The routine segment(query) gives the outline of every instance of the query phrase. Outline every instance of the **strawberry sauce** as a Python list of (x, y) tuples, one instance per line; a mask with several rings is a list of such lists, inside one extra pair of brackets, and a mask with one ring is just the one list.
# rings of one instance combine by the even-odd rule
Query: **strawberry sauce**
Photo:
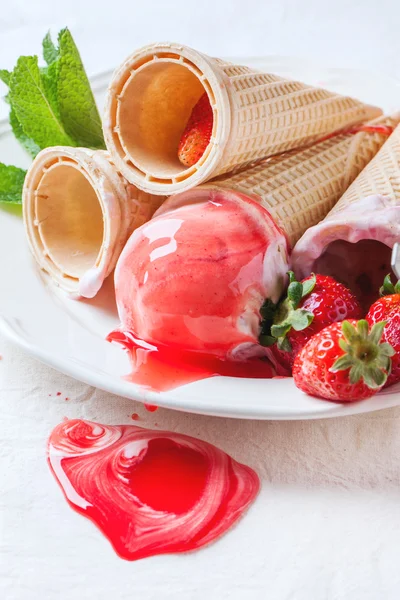
[[(215, 356), (221, 360), (236, 358), (247, 350), (247, 355), (258, 346), (260, 308), (266, 297), (276, 303), (283, 291), (288, 267), (287, 244), (284, 236), (267, 211), (251, 199), (235, 193), (205, 189), (195, 194), (193, 204), (178, 206), (165, 204), (162, 212), (134, 231), (119, 258), (115, 272), (115, 293), (122, 331), (131, 332), (137, 338), (159, 348), (167, 347), (172, 351), (183, 351)], [(174, 196), (173, 203), (185, 201)]]
[(132, 365), (130, 380), (148, 389), (160, 392), (217, 375), (250, 378), (270, 378), (275, 374), (258, 343), (260, 327), (260, 309), (266, 297), (277, 303), (284, 288), (288, 266), (288, 251), (286, 238), (269, 213), (255, 201), (242, 194), (228, 190), (199, 189), (169, 198), (149, 222), (134, 231), (119, 258), (115, 272), (115, 292), (121, 327), (109, 335), (108, 340), (120, 342), (128, 351)]
[(133, 425), (109, 426), (81, 420), (66, 420), (54, 429), (48, 441), (48, 461), (51, 469), (71, 507), (94, 522), (111, 543), (120, 558), (134, 560), (158, 554), (191, 551), (215, 540), (236, 522), (258, 493), (260, 481), (253, 470), (237, 462), (224, 452), (205, 442), (172, 432), (146, 430)]
[(276, 374), (268, 359), (257, 357), (242, 361), (223, 360), (211, 355), (181, 351), (175, 349), (150, 346), (136, 339), (130, 334), (115, 330), (108, 335), (107, 340), (121, 344), (128, 353), (132, 366), (132, 370), (127, 379), (152, 391), (162, 392), (203, 379), (215, 376), (225, 376), (245, 378), (271, 378)]

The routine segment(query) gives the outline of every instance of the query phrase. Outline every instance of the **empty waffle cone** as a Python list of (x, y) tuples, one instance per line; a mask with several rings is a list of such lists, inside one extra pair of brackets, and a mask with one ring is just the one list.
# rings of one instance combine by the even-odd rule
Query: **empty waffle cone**
[(384, 277), (391, 269), (391, 254), (394, 243), (400, 240), (400, 124), (390, 136), (376, 155), (355, 180), (324, 220), (306, 232), (296, 245), (292, 256), (294, 268), (299, 277), (307, 275), (312, 271), (324, 273), (331, 275), (349, 286), (367, 306), (376, 298)]
[[(352, 98), (292, 81), (209, 57), (188, 47), (170, 43), (158, 43), (134, 52), (115, 72), (108, 91), (103, 126), (107, 147), (118, 169), (133, 184), (150, 193), (170, 195), (193, 187), (241, 165), (315, 142), (331, 132), (380, 116), (381, 111)], [(213, 110), (213, 129), (210, 142), (203, 155), (195, 165), (187, 168), (180, 163), (178, 157), (178, 144), (194, 105), (206, 91)]]
[(94, 297), (114, 267), (126, 241), (133, 229), (148, 221), (165, 198), (147, 194), (132, 186), (117, 172), (107, 152), (90, 150), (82, 148), (52, 147), (41, 151), (34, 160), (26, 176), (23, 193), (23, 209), (25, 228), (31, 250), (39, 266), (64, 290), (72, 294), (89, 298)]
[(262, 204), (285, 233), (292, 247), (307, 229), (322, 220), (332, 208), (351, 183), (376, 154), (386, 140), (391, 129), (396, 126), (400, 119), (395, 117), (381, 117), (367, 124), (371, 130), (337, 135), (304, 150), (294, 151), (268, 159), (257, 165), (233, 175), (222, 177), (197, 188), (172, 197), (165, 203), (165, 208), (194, 201), (201, 195), (211, 194), (219, 190), (238, 192), (254, 199)]

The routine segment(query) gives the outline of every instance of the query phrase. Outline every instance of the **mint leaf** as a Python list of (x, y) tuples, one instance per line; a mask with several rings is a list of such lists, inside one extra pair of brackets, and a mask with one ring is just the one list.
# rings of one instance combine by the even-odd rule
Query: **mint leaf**
[(80, 145), (96, 148), (105, 148), (100, 117), (92, 91), (77, 48), (68, 29), (63, 29), (59, 35), (59, 51), (60, 55), (58, 61), (59, 68), (58, 79), (58, 99), (61, 118), (67, 133)]
[(40, 69), (41, 77), (42, 82), (46, 97), (48, 100), (56, 116), (60, 121), (60, 116), (58, 98), (58, 76), (59, 68), (58, 61), (55, 61), (48, 66)]
[[(10, 84), (11, 77), (13, 73), (5, 69), (0, 69), (0, 80), (9, 87)], [(9, 98), (9, 94), (3, 97), (4, 101), (9, 104), (10, 102)]]
[(59, 66), (58, 62), (59, 54), (59, 50), (54, 44), (51, 38), (50, 32), (48, 32), (42, 42), (43, 52), (43, 56), (48, 66), (40, 69), (43, 85), (47, 99), (48, 99), (56, 115), (60, 119), (58, 100), (58, 82)]
[(38, 154), (41, 149), (35, 142), (26, 135), (17, 117), (13, 108), (12, 107), (9, 116), (9, 120), (13, 133), (15, 137), (22, 146), (30, 155), (33, 158)]
[(9, 71), (5, 69), (0, 69), (0, 80), (3, 81), (8, 87), (10, 84), (10, 82), (12, 73)]
[(50, 31), (46, 35), (42, 42), (43, 54), (44, 59), (49, 66), (57, 60), (59, 56), (59, 52), (57, 48), (52, 41)]
[(0, 162), (0, 202), (13, 203), (22, 204), (22, 192), (26, 171), (13, 166), (8, 166)]
[(10, 99), (12, 107), (21, 126), (26, 135), (30, 138), (41, 148), (58, 145), (76, 145), (66, 132), (51, 103), (46, 96), (46, 87), (43, 83), (43, 79), (39, 69), (37, 56), (23, 57), (19, 58), (10, 81)]
[[(28, 153), (34, 158), (41, 149), (25, 134), (21, 125), (19, 122), (17, 117), (13, 108), (11, 107), (9, 116), (9, 120), (13, 133), (16, 138)], [(3, 69), (0, 72), (0, 78), (6, 85), (10, 86), (11, 77), (13, 73)], [(3, 99), (10, 104), (9, 94)]]

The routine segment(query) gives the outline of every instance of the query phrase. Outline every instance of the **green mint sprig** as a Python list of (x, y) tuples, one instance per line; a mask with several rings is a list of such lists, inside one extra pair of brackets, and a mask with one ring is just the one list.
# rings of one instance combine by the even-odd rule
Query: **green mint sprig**
[[(15, 137), (33, 159), (41, 149), (57, 145), (82, 146), (98, 149), (105, 149), (100, 117), (92, 91), (77, 48), (70, 32), (66, 27), (58, 34), (58, 47), (54, 44), (48, 32), (42, 43), (45, 66), (40, 68), (37, 56), (21, 56), (12, 72), (0, 69), (0, 78), (10, 89), (5, 99), (10, 105), (9, 121)], [(0, 163), (0, 202), (10, 202), (21, 203), (23, 183), (26, 172), (20, 169)]]
[(0, 202), (9, 203), (20, 203), (21, 193), (26, 173), (24, 170), (13, 166), (7, 166), (0, 162)]
[(59, 57), (56, 61), (58, 68), (58, 82), (57, 93), (59, 105), (60, 116), (66, 131), (78, 145), (104, 150), (105, 146), (103, 135), (101, 121), (94, 97), (76, 45), (68, 29), (60, 31), (59, 40)]
[(43, 75), (39, 69), (37, 56), (27, 57), (23, 56), (18, 59), (11, 78), (9, 95), (11, 108), (15, 111), (16, 117), (25, 134), (41, 149), (49, 146), (62, 145), (72, 146), (76, 145), (67, 133), (54, 107), (54, 99), (50, 97), (49, 90), (44, 83)]

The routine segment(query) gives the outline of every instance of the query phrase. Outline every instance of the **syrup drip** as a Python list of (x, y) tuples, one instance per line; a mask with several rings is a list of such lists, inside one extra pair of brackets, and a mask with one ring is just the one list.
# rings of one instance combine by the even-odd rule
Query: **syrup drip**
[(199, 353), (181, 351), (170, 348), (157, 348), (136, 340), (131, 334), (116, 330), (107, 335), (107, 340), (119, 343), (125, 348), (129, 355), (133, 371), (126, 377), (131, 381), (153, 391), (161, 392), (170, 390), (182, 385), (218, 375), (245, 378), (272, 378), (275, 374), (274, 369), (266, 358), (254, 358), (243, 361), (237, 361), (223, 360), (213, 356)]

